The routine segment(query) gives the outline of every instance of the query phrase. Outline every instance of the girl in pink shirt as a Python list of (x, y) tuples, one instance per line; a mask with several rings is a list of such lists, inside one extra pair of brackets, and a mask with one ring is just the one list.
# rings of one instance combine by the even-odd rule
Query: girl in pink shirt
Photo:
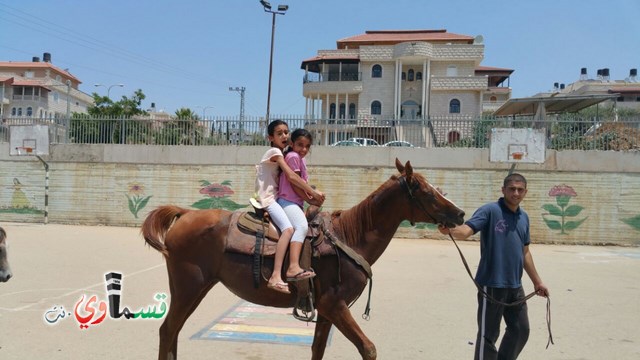
[[(280, 177), (279, 182), (279, 189), (277, 198), (277, 202), (283, 209), (293, 226), (294, 232), (289, 246), (290, 256), (290, 263), (287, 272), (287, 281), (297, 281), (310, 278), (316, 276), (312, 269), (302, 269), (299, 264), (299, 260), (303, 242), (306, 236), (308, 228), (308, 223), (305, 214), (303, 210), (304, 202), (314, 199), (307, 190), (289, 181), (288, 177)], [(310, 149), (312, 141), (312, 136), (309, 131), (302, 129), (296, 129), (291, 136), (291, 145), (285, 151), (285, 161), (290, 169), (297, 173), (306, 184), (308, 180), (306, 163), (304, 158), (308, 153)]]

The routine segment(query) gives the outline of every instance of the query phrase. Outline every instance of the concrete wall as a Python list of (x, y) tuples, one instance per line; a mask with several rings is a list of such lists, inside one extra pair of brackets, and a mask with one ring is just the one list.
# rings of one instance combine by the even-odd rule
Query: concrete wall
[[(162, 204), (177, 204), (185, 207), (246, 205), (254, 192), (254, 164), (266, 147), (216, 147), (109, 145), (50, 145), (50, 155), (42, 157), (50, 166), (49, 195), (49, 223), (139, 226), (148, 211)], [(640, 153), (565, 151), (547, 151), (545, 164), (518, 164), (516, 170), (529, 179), (529, 192), (523, 204), (531, 219), (532, 241), (547, 243), (640, 245)], [(432, 148), (426, 149), (358, 148), (314, 147), (308, 158), (311, 182), (328, 194), (324, 210), (344, 209), (355, 205), (396, 172), (394, 165), (396, 156), (403, 162), (408, 161), (434, 185), (439, 186), (470, 216), (477, 207), (499, 197), (502, 180), (509, 170), (510, 164), (488, 162), (489, 150)], [(0, 221), (42, 222), (44, 217), (45, 173), (43, 164), (34, 157), (10, 157), (7, 143), (0, 143)], [(430, 226), (419, 224), (414, 228), (407, 225), (399, 229), (397, 237), (436, 237), (439, 233)], [(209, 184), (222, 184), (232, 191), (220, 198), (211, 197), (202, 189)], [(562, 191), (570, 193), (564, 200), (555, 195)], [(554, 208), (561, 211), (554, 216)]]

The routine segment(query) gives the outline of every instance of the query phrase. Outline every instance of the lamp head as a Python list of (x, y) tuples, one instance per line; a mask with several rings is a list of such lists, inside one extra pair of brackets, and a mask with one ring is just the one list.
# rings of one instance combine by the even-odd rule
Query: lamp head
[(271, 8), (272, 8), (270, 3), (264, 0), (260, 0), (261, 5), (263, 6), (265, 10), (271, 10)]
[(278, 5), (278, 11), (281, 12), (286, 12), (288, 9), (288, 5)]

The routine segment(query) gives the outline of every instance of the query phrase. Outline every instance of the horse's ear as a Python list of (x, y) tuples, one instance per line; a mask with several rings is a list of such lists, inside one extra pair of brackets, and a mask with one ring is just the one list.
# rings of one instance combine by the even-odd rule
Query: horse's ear
[(410, 163), (410, 161), (407, 161), (404, 168), (405, 168), (405, 176), (409, 179), (411, 178), (413, 173), (413, 169)]
[(395, 162), (397, 170), (402, 174), (403, 173), (405, 169), (403, 165), (401, 163), (397, 157), (395, 161)]

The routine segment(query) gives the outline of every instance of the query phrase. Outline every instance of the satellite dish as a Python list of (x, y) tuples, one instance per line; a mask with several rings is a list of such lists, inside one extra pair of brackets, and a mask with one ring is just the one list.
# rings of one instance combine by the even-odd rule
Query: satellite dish
[(482, 35), (477, 35), (474, 39), (474, 44), (476, 44), (480, 45), (484, 43), (484, 39)]

